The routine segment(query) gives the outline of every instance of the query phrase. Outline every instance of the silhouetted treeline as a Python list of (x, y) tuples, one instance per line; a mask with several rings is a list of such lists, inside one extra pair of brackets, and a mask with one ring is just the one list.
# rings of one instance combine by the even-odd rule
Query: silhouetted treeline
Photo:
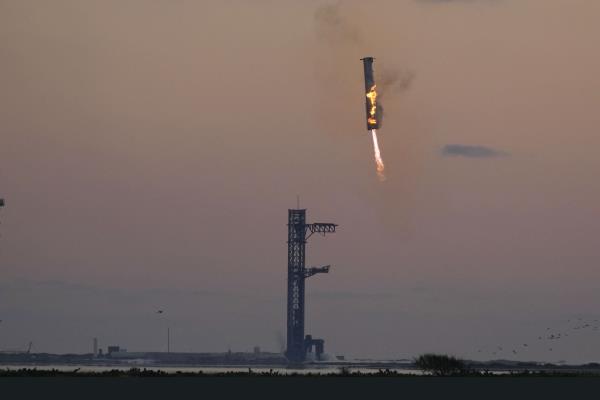
[[(114, 369), (100, 372), (82, 371), (78, 368), (69, 371), (54, 369), (21, 368), (23, 369), (6, 369), (0, 370), (0, 377), (129, 377), (133, 378), (158, 377), (170, 378), (183, 377), (293, 377), (304, 378), (327, 377), (421, 377), (425, 379), (435, 375), (425, 375), (405, 373), (387, 369), (381, 369), (371, 372), (353, 371), (342, 367), (338, 372), (316, 373), (283, 372), (275, 370), (256, 372), (249, 368), (247, 371), (202, 372), (204, 371), (192, 372), (181, 371), (171, 372), (134, 368), (127, 370)], [(490, 371), (481, 371), (465, 370), (444, 375), (450, 377), (495, 377), (500, 379), (507, 377), (595, 377), (600, 378), (600, 372), (589, 372), (581, 371), (577, 372), (557, 371), (514, 371), (502, 374), (498, 374)]]

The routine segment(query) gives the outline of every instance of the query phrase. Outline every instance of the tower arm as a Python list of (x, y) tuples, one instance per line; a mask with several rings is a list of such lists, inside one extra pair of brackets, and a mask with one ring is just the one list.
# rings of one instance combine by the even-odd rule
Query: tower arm
[(323, 235), (323, 236), (327, 233), (335, 233), (337, 225), (338, 224), (328, 223), (314, 223), (310, 224), (306, 224), (306, 233), (310, 232), (306, 238), (307, 239), (311, 236), (316, 233), (319, 233)]
[(304, 277), (307, 278), (319, 273), (328, 273), (330, 268), (330, 264), (325, 266), (319, 267), (312, 267), (305, 269), (304, 273)]

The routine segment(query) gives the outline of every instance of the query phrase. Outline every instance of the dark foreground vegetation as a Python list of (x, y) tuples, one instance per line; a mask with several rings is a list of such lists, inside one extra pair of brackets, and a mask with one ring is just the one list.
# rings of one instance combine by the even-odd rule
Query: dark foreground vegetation
[[(309, 365), (299, 365), (297, 370), (292, 368), (287, 370), (280, 369), (283, 364), (268, 370), (254, 371), (250, 365), (246, 371), (225, 371), (220, 372), (190, 371), (168, 371), (160, 370), (158, 366), (151, 369), (133, 367), (129, 369), (118, 368), (102, 371), (95, 371), (83, 370), (75, 364), (71, 370), (59, 369), (49, 366), (44, 369), (43, 364), (29, 367), (0, 368), (0, 377), (146, 377), (306, 377), (457, 377), (492, 377), (496, 378), (513, 377), (600, 377), (600, 364), (593, 363), (577, 366), (571, 366), (522, 362), (499, 361), (482, 362), (468, 361), (452, 356), (441, 354), (426, 353), (416, 357), (410, 365), (404, 364), (402, 368), (392, 365), (338, 365), (338, 371), (308, 372), (303, 372), (302, 368)], [(422, 371), (415, 373), (408, 371), (406, 367)], [(330, 368), (336, 365), (330, 364)]]
[(466, 370), (442, 374), (408, 374), (393, 370), (381, 369), (370, 372), (352, 371), (342, 367), (338, 372), (320, 373), (303, 373), (295, 372), (285, 373), (273, 370), (261, 372), (256, 372), (251, 369), (244, 372), (189, 372), (181, 371), (171, 372), (134, 368), (127, 370), (114, 369), (100, 372), (82, 371), (77, 368), (69, 371), (49, 369), (23, 368), (21, 369), (6, 369), (0, 370), (0, 377), (81, 377), (134, 378), (157, 377), (171, 378), (182, 377), (291, 377), (304, 378), (327, 377), (335, 378), (352, 377), (395, 377), (399, 378), (410, 377), (419, 377), (426, 379), (433, 376), (458, 377), (494, 377), (500, 379), (508, 377), (595, 377), (600, 378), (600, 373), (583, 371), (572, 372), (566, 371), (510, 371), (500, 374), (489, 371)]

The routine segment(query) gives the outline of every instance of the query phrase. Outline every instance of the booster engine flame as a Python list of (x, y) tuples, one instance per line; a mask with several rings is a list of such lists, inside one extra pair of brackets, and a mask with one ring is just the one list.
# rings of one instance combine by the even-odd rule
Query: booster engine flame
[(377, 134), (375, 129), (371, 130), (373, 140), (374, 152), (375, 159), (376, 163), (376, 167), (377, 173), (381, 181), (385, 181), (385, 176), (384, 171), (385, 167), (382, 159), (378, 143)]
[(370, 104), (369, 115), (367, 120), (369, 125), (377, 125), (377, 120), (376, 116), (377, 110), (377, 96), (376, 85), (373, 85), (370, 89), (366, 94), (366, 96), (369, 100)]

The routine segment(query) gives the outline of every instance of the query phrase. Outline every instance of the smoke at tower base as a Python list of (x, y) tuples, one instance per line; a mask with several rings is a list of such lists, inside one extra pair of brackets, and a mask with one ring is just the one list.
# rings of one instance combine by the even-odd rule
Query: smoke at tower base
[(379, 129), (380, 125), (382, 111), (381, 106), (377, 101), (377, 88), (374, 77), (373, 68), (373, 57), (366, 57), (362, 59), (364, 68), (365, 88), (366, 122), (367, 130), (371, 131), (373, 142), (377, 174), (382, 181), (385, 180), (384, 169), (385, 169), (378, 143), (377, 134), (376, 130)]

